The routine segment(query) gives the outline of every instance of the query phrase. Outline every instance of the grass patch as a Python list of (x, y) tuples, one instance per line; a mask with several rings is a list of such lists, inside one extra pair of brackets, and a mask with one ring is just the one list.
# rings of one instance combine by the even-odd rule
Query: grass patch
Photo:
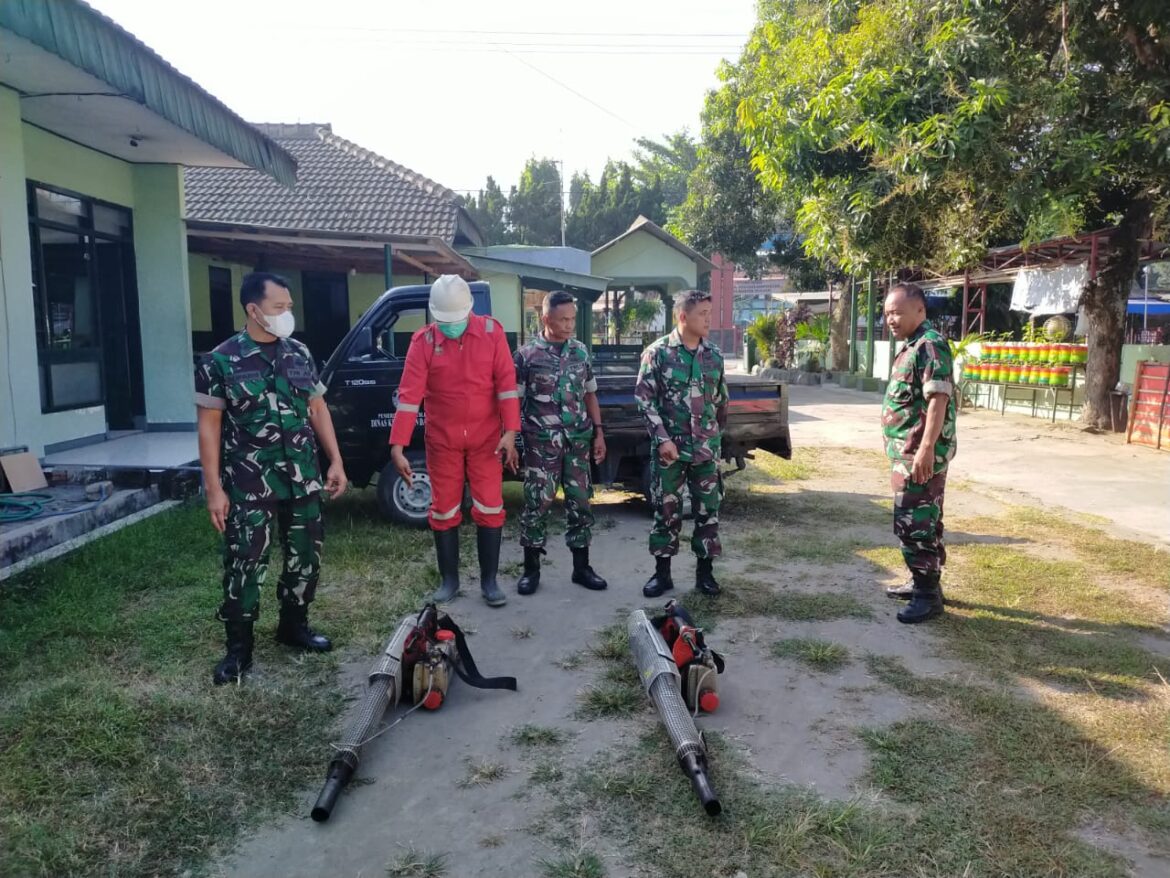
[(1013, 506), (1001, 518), (983, 517), (963, 521), (963, 530), (987, 534), (1010, 536), (1023, 536), (1034, 542), (1052, 542), (1067, 548), (1071, 555), (1098, 576), (1125, 580), (1165, 591), (1170, 590), (1170, 552), (1156, 545), (1113, 537), (1097, 527), (1034, 507)]
[(529, 627), (515, 627), (511, 629), (511, 634), (514, 639), (519, 640), (530, 639), (533, 635), (533, 630)]
[(564, 777), (564, 770), (560, 763), (551, 759), (543, 759), (537, 762), (530, 775), (530, 779), (533, 783), (545, 785), (560, 783)]
[(606, 681), (588, 686), (579, 693), (580, 704), (577, 713), (580, 718), (587, 719), (632, 715), (645, 708), (646, 700), (641, 687), (634, 687), (624, 683), (615, 683)]
[(628, 638), (625, 622), (618, 622), (598, 631), (590, 648), (590, 652), (594, 657), (608, 661), (625, 661), (629, 655)]
[[(125, 877), (171, 875), (198, 868), (212, 848), (229, 844), (243, 830), (297, 805), (300, 791), (319, 782), (344, 702), (335, 680), (339, 654), (302, 656), (272, 643), (279, 550), (275, 549), (256, 634), (255, 670), (242, 687), (212, 687), (209, 674), (223, 651), (223, 629), (212, 617), (220, 598), (220, 543), (201, 504), (194, 502), (148, 519), (6, 581), (0, 591), (0, 875), (118, 874)], [(432, 586), (426, 533), (387, 528), (378, 516), (372, 492), (355, 492), (327, 506), (328, 551), (312, 619), (339, 647), (371, 652), (392, 632), (393, 624)]]
[(507, 776), (510, 772), (509, 768), (502, 763), (487, 759), (473, 759), (468, 761), (468, 768), (466, 776), (460, 781), (459, 786), (466, 788), (477, 786), (486, 786), (496, 782)]
[(569, 653), (554, 662), (556, 666), (564, 670), (569, 671), (577, 670), (583, 665), (585, 660), (583, 655), (579, 653)]
[(816, 670), (827, 672), (838, 670), (849, 662), (849, 652), (843, 645), (826, 641), (813, 639), (789, 638), (776, 642), (771, 649), (771, 655), (780, 658), (793, 658)]
[(446, 854), (435, 854), (418, 851), (410, 847), (406, 852), (395, 861), (386, 867), (386, 875), (390, 878), (442, 878), (447, 875)]
[(804, 592), (800, 591), (777, 591), (766, 583), (741, 577), (726, 577), (722, 583), (722, 593), (714, 597), (691, 591), (680, 596), (679, 601), (694, 615), (701, 626), (710, 628), (710, 622), (718, 618), (739, 618), (755, 616), (775, 617), (792, 621), (822, 621), (847, 617), (868, 618), (872, 615), (868, 607), (848, 593), (839, 591)]
[(544, 878), (605, 878), (606, 871), (600, 859), (594, 853), (585, 851), (575, 853), (552, 860), (543, 860), (540, 865)]
[(899, 824), (853, 802), (826, 803), (806, 789), (791, 787), (768, 788), (750, 779), (742, 761), (720, 736), (708, 734), (712, 782), (725, 808), (716, 820), (705, 815), (680, 769), (665, 733), (656, 726), (640, 736), (636, 745), (594, 761), (580, 773), (562, 805), (564, 815), (586, 812), (597, 816), (606, 837), (617, 841), (635, 862), (662, 875), (731, 876), (740, 871), (763, 878), (797, 875), (889, 876), (917, 873), (897, 870), (895, 858), (902, 834)]
[(539, 726), (531, 724), (526, 724), (514, 730), (510, 737), (511, 742), (519, 746), (530, 747), (547, 747), (558, 746), (564, 742), (567, 736), (564, 731), (553, 727)]
[(1103, 730), (1088, 722), (1084, 697), (1066, 696), (1039, 700), (1021, 697), (1012, 688), (971, 685), (950, 680), (915, 677), (896, 658), (871, 657), (868, 662), (872, 674), (904, 694), (932, 701), (941, 714), (940, 720), (915, 719), (865, 733), (864, 739), (873, 756), (870, 780), (896, 800), (917, 809), (916, 831), (940, 840), (935, 852), (938, 874), (962, 874), (968, 863), (981, 866), (977, 874), (1121, 876), (1128, 872), (1116, 859), (1075, 839), (1073, 833), (1091, 814), (1149, 826), (1151, 801), (1165, 807), (1170, 786), (1164, 742), (1167, 715), (1164, 707), (1150, 715), (1130, 711), (1123, 722)]
[(495, 849), (503, 846), (505, 839), (499, 835), (492, 835), (479, 839), (479, 846), (488, 849)]

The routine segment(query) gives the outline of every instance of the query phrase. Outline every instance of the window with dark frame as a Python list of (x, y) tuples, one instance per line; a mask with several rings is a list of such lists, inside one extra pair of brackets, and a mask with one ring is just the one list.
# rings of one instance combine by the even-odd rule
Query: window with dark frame
[(27, 192), (39, 380), (42, 413), (53, 413), (106, 403), (102, 328), (103, 296), (124, 296), (122, 288), (105, 290), (102, 286), (116, 283), (121, 274), (102, 270), (111, 247), (126, 248), (132, 261), (131, 210), (29, 180)]

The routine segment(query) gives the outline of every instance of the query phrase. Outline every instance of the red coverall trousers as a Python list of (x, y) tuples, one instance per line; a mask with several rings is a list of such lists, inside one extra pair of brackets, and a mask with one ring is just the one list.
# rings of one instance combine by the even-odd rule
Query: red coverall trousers
[(502, 325), (492, 318), (471, 314), (465, 332), (457, 339), (449, 339), (432, 323), (413, 335), (399, 387), (399, 400), (391, 430), (390, 445), (409, 446), (420, 407), (425, 401), (425, 447), (432, 497), (428, 518), (432, 530), (446, 530), (460, 525), (464, 482), (470, 482), (473, 520), (482, 527), (501, 527), (505, 520), (502, 493), (502, 462), (495, 452), (502, 430), (518, 431), (521, 425), (515, 368)]

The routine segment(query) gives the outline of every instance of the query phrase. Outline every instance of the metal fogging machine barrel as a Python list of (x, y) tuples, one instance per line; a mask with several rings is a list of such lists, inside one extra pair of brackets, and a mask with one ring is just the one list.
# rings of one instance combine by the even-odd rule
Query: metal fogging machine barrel
[(328, 768), (326, 780), (311, 812), (313, 821), (323, 822), (329, 819), (340, 794), (350, 781), (359, 764), (362, 747), (380, 733), (378, 727), (386, 713), (404, 700), (412, 701), (413, 709), (437, 710), (443, 703), (452, 671), (470, 686), (488, 689), (517, 689), (516, 679), (509, 677), (485, 678), (481, 676), (467, 647), (464, 634), (449, 616), (439, 614), (434, 604), (427, 604), (419, 613), (406, 616), (385, 645), (382, 654), (371, 669), (358, 713), (335, 746), (336, 753)]
[(681, 768), (690, 781), (695, 793), (707, 814), (714, 816), (722, 812), (721, 804), (708, 778), (709, 767), (706, 748), (681, 692), (681, 676), (673, 654), (660, 633), (643, 610), (632, 611), (626, 623), (630, 649), (642, 683), (667, 732)]

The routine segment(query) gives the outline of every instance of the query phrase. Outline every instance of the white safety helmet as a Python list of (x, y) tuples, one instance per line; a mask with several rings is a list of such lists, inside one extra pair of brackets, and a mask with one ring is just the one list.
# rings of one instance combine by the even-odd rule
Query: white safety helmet
[(441, 275), (431, 286), (429, 305), (432, 315), (438, 323), (456, 323), (467, 318), (472, 309), (472, 295), (468, 283), (458, 275)]

